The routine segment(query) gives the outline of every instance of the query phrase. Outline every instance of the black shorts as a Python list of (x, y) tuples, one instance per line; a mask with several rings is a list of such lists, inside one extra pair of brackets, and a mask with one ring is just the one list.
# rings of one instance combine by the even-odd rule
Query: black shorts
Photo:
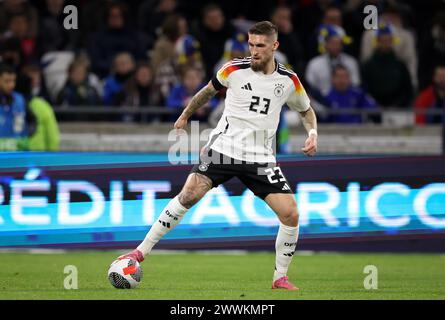
[(212, 187), (216, 187), (234, 177), (236, 177), (257, 196), (264, 200), (267, 195), (271, 193), (285, 193), (294, 194), (291, 186), (282, 172), (279, 166), (275, 163), (255, 163), (237, 160), (217, 152), (215, 150), (209, 149), (208, 153), (201, 153), (199, 164), (195, 164), (190, 173), (199, 173), (206, 176), (212, 180)]

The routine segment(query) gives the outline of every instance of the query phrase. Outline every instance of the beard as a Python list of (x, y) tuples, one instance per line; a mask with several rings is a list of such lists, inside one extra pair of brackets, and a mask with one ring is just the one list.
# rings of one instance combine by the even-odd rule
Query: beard
[(256, 72), (259, 71), (263, 71), (263, 73), (266, 69), (267, 64), (269, 63), (270, 59), (266, 59), (258, 61), (257, 61), (252, 58), (251, 63), (251, 69)]

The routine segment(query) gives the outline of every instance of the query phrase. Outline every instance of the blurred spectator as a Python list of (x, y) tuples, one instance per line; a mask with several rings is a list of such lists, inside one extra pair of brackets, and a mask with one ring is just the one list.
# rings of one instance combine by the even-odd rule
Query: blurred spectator
[(161, 33), (154, 46), (153, 52), (151, 56), (151, 62), (155, 72), (156, 72), (158, 67), (164, 62), (171, 59), (175, 59), (175, 46), (178, 39), (187, 34), (188, 27), (185, 18), (178, 14), (174, 14), (167, 17), (162, 25), (162, 29)]
[(24, 150), (35, 151), (58, 151), (60, 142), (60, 132), (54, 112), (50, 104), (46, 100), (39, 97), (32, 97), (28, 104), (27, 117), (28, 137), (23, 147)]
[(27, 134), (26, 138), (22, 139), (19, 148), (20, 150), (39, 151), (56, 151), (59, 149), (60, 137), (60, 133), (55, 115), (51, 105), (46, 100), (41, 97), (33, 96), (32, 91), (32, 80), (25, 71), (26, 80), (23, 87), (23, 93), (26, 103), (26, 122)]
[(247, 20), (244, 16), (240, 15), (242, 16), (238, 16), (234, 19), (231, 19), (230, 21), (236, 31), (236, 33), (243, 33), (247, 35), (250, 28), (257, 22), (252, 20)]
[[(134, 73), (134, 74), (124, 87), (124, 89), (121, 93), (117, 95), (116, 100), (119, 105), (127, 107), (142, 108), (146, 108), (154, 106), (159, 107), (159, 92), (154, 90), (153, 77), (153, 72), (149, 63), (145, 62), (139, 62)], [(150, 113), (152, 114), (141, 114), (141, 121), (144, 122), (161, 121), (161, 115)], [(133, 120), (134, 116), (127, 115), (126, 120)]]
[(88, 70), (88, 82), (96, 91), (99, 95), (101, 97), (103, 97), (103, 83), (97, 75), (92, 72), (91, 71), (91, 61), (89, 57), (86, 52), (82, 52), (76, 56), (75, 59), (77, 61), (84, 64), (86, 69)]
[(125, 85), (123, 90), (116, 98), (117, 103), (123, 106), (146, 107), (150, 106), (157, 105), (156, 94), (153, 89), (153, 72), (151, 66), (146, 62), (139, 62), (136, 67), (135, 71), (133, 75)]
[(16, 15), (24, 14), (29, 25), (28, 32), (25, 36), (32, 38), (36, 37), (38, 32), (38, 23), (39, 19), (37, 10), (26, 0), (5, 0), (0, 3), (0, 34), (3, 34), (7, 29), (10, 24), (10, 19)]
[(89, 43), (89, 49), (88, 51), (91, 58), (92, 66), (92, 71), (101, 77), (101, 78), (107, 75), (113, 57), (120, 52), (128, 52), (137, 60), (146, 58), (145, 50), (146, 46), (141, 35), (137, 30), (133, 30), (128, 27), (125, 20), (125, 7), (118, 3), (114, 3), (109, 6), (107, 13), (107, 21), (105, 29), (94, 34), (92, 36)]
[(107, 14), (108, 9), (116, 0), (88, 0), (81, 8), (79, 11), (80, 17), (80, 24), (79, 28), (80, 34), (80, 45), (85, 49), (88, 45), (88, 41), (91, 35), (101, 30), (105, 24), (106, 26)]
[(413, 89), (409, 72), (406, 66), (396, 55), (393, 48), (394, 44), (394, 35), (390, 27), (387, 24), (386, 27), (382, 27), (378, 29), (377, 38), (377, 44), (373, 54), (363, 65), (362, 72), (362, 78), (366, 89), (381, 106), (392, 107), (390, 106), (407, 107), (410, 105), (413, 95)]
[(376, 7), (378, 12), (383, 12), (385, 7), (386, 0), (347, 0), (343, 7), (343, 26), (347, 34), (351, 36), (354, 41), (353, 41), (349, 47), (349, 53), (355, 57), (360, 57), (360, 48), (362, 40), (362, 35), (365, 30), (363, 26), (364, 20), (364, 8), (368, 5), (372, 5)]
[[(397, 6), (392, 5), (387, 8), (379, 18), (379, 23), (385, 23), (391, 26), (394, 38), (394, 42), (393, 49), (397, 57), (404, 62), (410, 72), (411, 80), (414, 88), (416, 88), (418, 83), (417, 76), (417, 55), (414, 34), (404, 27), (401, 13)], [(377, 30), (368, 30), (363, 33), (361, 44), (360, 60), (363, 62), (367, 60), (372, 54), (376, 43)]]
[(204, 70), (200, 48), (200, 44), (195, 38), (188, 34), (185, 34), (179, 38), (176, 42), (175, 49), (175, 56), (177, 65), (181, 74), (186, 67), (192, 66)]
[(226, 40), (232, 37), (235, 33), (235, 28), (227, 21), (223, 12), (220, 6), (216, 4), (210, 4), (203, 8), (202, 18), (198, 25), (194, 34), (201, 45), (201, 51), (203, 59), (204, 67), (206, 71), (206, 79), (209, 80), (213, 75), (213, 70), (215, 65), (221, 57), (224, 51), (224, 47)]
[(66, 16), (63, 11), (65, 0), (45, 0), (46, 7), (42, 15), (41, 14), (39, 33), (38, 39), (39, 43), (40, 55), (50, 51), (73, 50), (75, 47), (75, 39), (78, 35), (77, 30), (66, 30), (63, 25), (63, 22)]
[(330, 25), (324, 25), (320, 30), (320, 43), (321, 49), (327, 52), (318, 56), (309, 61), (306, 71), (306, 80), (310, 87), (310, 91), (314, 98), (327, 95), (331, 87), (331, 80), (332, 70), (336, 65), (341, 64), (347, 68), (349, 72), (353, 86), (360, 86), (360, 80), (359, 67), (355, 58), (343, 52), (343, 39), (345, 35), (344, 31), (341, 27)]
[(39, 65), (35, 64), (24, 65), (22, 69), (22, 74), (30, 79), (30, 95), (43, 98), (49, 101), (49, 94), (45, 82), (43, 78), (42, 71)]
[(158, 35), (162, 33), (161, 27), (166, 18), (170, 15), (176, 12), (177, 6), (177, 0), (145, 0), (139, 5), (138, 16), (138, 25), (141, 30), (154, 42)]
[(419, 36), (419, 83), (419, 88), (422, 89), (429, 85), (436, 65), (441, 64), (445, 64), (445, 10), (436, 14), (432, 20), (430, 28)]
[[(361, 88), (352, 86), (348, 69), (342, 65), (337, 65), (333, 68), (332, 75), (332, 88), (324, 99), (326, 106), (333, 110), (346, 109), (372, 109), (377, 107), (375, 100), (364, 92)], [(328, 119), (328, 122), (345, 123), (363, 123), (363, 117), (359, 114), (331, 114)], [(367, 119), (366, 115), (364, 119)]]
[[(321, 23), (318, 26), (318, 28), (314, 28), (311, 32), (311, 37), (308, 46), (307, 58), (312, 58), (320, 53), (324, 53), (324, 49), (320, 45), (320, 33), (327, 25), (339, 27), (339, 28), (343, 29), (342, 21), (343, 21), (341, 9), (336, 6), (332, 5), (324, 9), (323, 15), (321, 19)], [(350, 37), (346, 38), (346, 35), (343, 30), (343, 36), (343, 41), (346, 45), (346, 40), (349, 45), (350, 41)]]
[(27, 16), (23, 13), (18, 13), (9, 18), (8, 30), (4, 34), (4, 38), (13, 38), (17, 39), (20, 43), (20, 48), (23, 61), (28, 63), (30, 62), (37, 61), (37, 57), (38, 51), (37, 46), (38, 42), (36, 40), (35, 36), (31, 35), (30, 31), (30, 24)]
[(250, 55), (246, 35), (243, 33), (238, 33), (232, 38), (227, 40), (224, 49), (224, 53), (222, 57), (216, 64), (213, 70), (214, 74), (226, 63), (235, 58), (240, 58), (245, 57)]
[(159, 100), (161, 105), (165, 105), (167, 99), (169, 95), (172, 88), (180, 82), (180, 78), (177, 71), (178, 69), (176, 64), (173, 59), (169, 59), (161, 64), (156, 70), (155, 76), (154, 80), (155, 90), (159, 92), (160, 96)]
[[(199, 90), (205, 86), (204, 80), (203, 73), (200, 69), (189, 67), (184, 71), (181, 84), (178, 85), (173, 88), (167, 100), (167, 107), (172, 109), (177, 110), (178, 114), (185, 108), (191, 99)], [(217, 106), (218, 102), (217, 98), (212, 98), (208, 104), (200, 108), (192, 115), (191, 120), (207, 121), (209, 115), (212, 109), (213, 109)], [(174, 116), (171, 120), (174, 120)]]
[(78, 60), (74, 60), (70, 65), (68, 71), (68, 78), (65, 84), (57, 96), (56, 101), (56, 105), (73, 106), (96, 106), (101, 104), (101, 100), (98, 93), (88, 80), (88, 70), (86, 64)]
[(23, 60), (22, 56), (23, 56), (20, 45), (20, 41), (16, 38), (7, 38), (0, 42), (0, 63), (3, 63), (13, 68), (16, 76), (15, 85), (16, 91), (21, 92), (26, 83), (26, 80), (21, 70), (23, 66)]
[[(434, 72), (432, 85), (420, 92), (416, 99), (414, 104), (415, 108), (420, 110), (427, 111), (428, 109), (439, 110), (443, 113), (445, 109), (445, 64), (436, 67)], [(417, 113), (415, 119), (416, 124), (421, 124), (442, 123), (442, 114), (434, 115), (429, 115), (426, 113)]]
[(25, 100), (22, 94), (15, 91), (16, 78), (16, 74), (14, 70), (11, 66), (0, 64), (0, 150), (17, 150), (21, 148), (21, 144), (26, 136), (26, 124), (25, 126), (26, 109)]
[(178, 75), (182, 73), (184, 69), (190, 66), (198, 68), (202, 68), (202, 63), (199, 43), (191, 36), (187, 33), (188, 31), (187, 21), (180, 15), (175, 14), (168, 17), (165, 21), (162, 28), (162, 34), (155, 45), (151, 60), (155, 76), (155, 82), (156, 90), (160, 92), (160, 98), (159, 103), (163, 104), (167, 98), (171, 89), (174, 85), (178, 84), (180, 80)]
[(299, 39), (297, 35), (294, 31), (294, 29), (291, 18), (292, 17), (292, 13), (290, 8), (286, 6), (279, 6), (273, 11), (271, 18), (271, 22), (277, 26), (278, 30), (279, 51), (286, 55), (288, 61), (292, 69), (295, 71), (301, 70), (303, 64), (302, 47)]
[(299, 32), (303, 46), (304, 46), (305, 60), (314, 57), (318, 52), (316, 49), (316, 41), (311, 44), (311, 40), (316, 39), (316, 37), (313, 37), (315, 29), (322, 23), (322, 19), (326, 10), (335, 4), (336, 0), (314, 0), (310, 1), (299, 1), (291, 2), (293, 5), (293, 24)]
[[(316, 31), (315, 43), (317, 54), (322, 54), (326, 52), (326, 41), (330, 35), (336, 35), (341, 38), (342, 48), (343, 51), (351, 44), (352, 40), (345, 32), (342, 27), (335, 24), (321, 24)], [(339, 10), (336, 7), (335, 10)]]
[(106, 105), (118, 105), (116, 99), (123, 90), (126, 83), (129, 80), (133, 73), (135, 65), (134, 61), (131, 55), (127, 53), (119, 53), (114, 59), (112, 68), (111, 75), (106, 78), (105, 81), (103, 95), (104, 93), (103, 100)]
[(343, 18), (341, 9), (335, 6), (330, 6), (325, 9), (322, 20), (322, 24), (335, 25), (341, 27), (343, 26)]
[(22, 56), (20, 41), (16, 38), (8, 38), (0, 41), (0, 52), (1, 62), (13, 67), (15, 71), (19, 70), (22, 66), (23, 61)]

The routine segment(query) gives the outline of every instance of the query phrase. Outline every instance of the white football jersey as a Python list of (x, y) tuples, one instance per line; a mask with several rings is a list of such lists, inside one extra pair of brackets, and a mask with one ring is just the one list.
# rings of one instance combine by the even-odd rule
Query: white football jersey
[(310, 108), (310, 101), (296, 74), (275, 61), (276, 69), (272, 74), (265, 75), (262, 71), (254, 72), (250, 66), (250, 57), (239, 59), (234, 59), (222, 66), (212, 80), (215, 89), (219, 90), (223, 87), (227, 87), (224, 112), (215, 129), (211, 132), (207, 146), (216, 151), (238, 160), (242, 160), (250, 162), (276, 162), (273, 147), (282, 107), (285, 103), (292, 109), (302, 113)]

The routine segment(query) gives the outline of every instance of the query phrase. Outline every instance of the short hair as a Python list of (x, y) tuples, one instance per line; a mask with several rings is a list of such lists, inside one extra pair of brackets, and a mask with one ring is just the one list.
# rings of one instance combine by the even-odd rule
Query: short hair
[(86, 72), (88, 72), (88, 68), (86, 64), (80, 60), (76, 59), (72, 61), (68, 68), (68, 74), (70, 74), (76, 69), (79, 67), (83, 67), (84, 68)]
[(248, 33), (251, 34), (259, 35), (276, 36), (278, 35), (278, 27), (269, 21), (262, 21), (257, 23), (256, 23), (249, 29)]
[(113, 73), (113, 75), (116, 71), (116, 67), (118, 59), (122, 57), (128, 58), (134, 66), (135, 62), (134, 58), (130, 53), (126, 51), (122, 51), (114, 55), (112, 62), (111, 69), (111, 73)]
[(125, 3), (117, 2), (110, 2), (106, 8), (106, 18), (108, 18), (112, 11), (112, 10), (117, 9), (119, 10), (123, 18), (126, 19), (126, 17), (128, 9)]
[(332, 68), (331, 74), (334, 75), (337, 71), (341, 70), (346, 71), (349, 75), (350, 73), (346, 66), (342, 64), (338, 64), (336, 65)]
[(202, 68), (192, 65), (188, 65), (183, 68), (184, 69), (180, 72), (181, 74), (181, 78), (184, 79), (187, 74), (187, 73), (191, 72), (195, 72), (199, 74), (198, 75), (203, 77), (204, 76)]
[(169, 15), (165, 18), (161, 28), (162, 32), (162, 34), (166, 36), (169, 40), (174, 41), (178, 40), (179, 34), (179, 21), (184, 18), (182, 15), (175, 13)]
[(141, 69), (145, 69), (143, 68), (149, 69), (149, 70), (153, 79), (154, 75), (153, 74), (153, 69), (149, 62), (144, 60), (137, 62), (135, 68), (134, 76), (136, 76), (136, 73)]
[(6, 73), (9, 74), (16, 74), (16, 73), (13, 67), (9, 65), (2, 63), (0, 63), (0, 76)]
[(202, 10), (202, 17), (204, 18), (209, 12), (213, 11), (218, 10), (222, 12), (223, 12), (222, 7), (215, 3), (208, 3)]
[(431, 78), (433, 78), (434, 79), (436, 75), (439, 71), (440, 70), (445, 70), (445, 64), (441, 63), (440, 63), (436, 65), (435, 66), (433, 72), (431, 76)]

